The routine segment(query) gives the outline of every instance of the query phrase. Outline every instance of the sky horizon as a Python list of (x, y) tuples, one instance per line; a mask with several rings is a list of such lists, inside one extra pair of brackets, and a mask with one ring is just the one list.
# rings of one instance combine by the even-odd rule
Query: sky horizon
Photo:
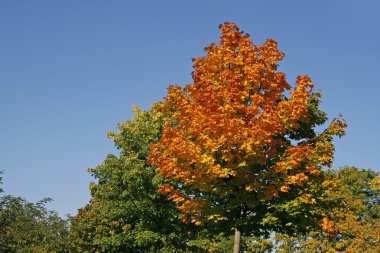
[(346, 137), (335, 140), (336, 148), (334, 167), (353, 166), (380, 171), (377, 149), (380, 138), (377, 130), (380, 123), (377, 97), (380, 91), (380, 78), (378, 74), (380, 51), (377, 43), (380, 39), (380, 2), (375, 0), (357, 1), (269, 1), (206, 1), (177, 2), (171, 1), (73, 1), (24, 1), (0, 1), (0, 113), (1, 117), (0, 134), (0, 171), (4, 171), (2, 188), (4, 193), (24, 197), (33, 203), (48, 196), (55, 200), (47, 206), (62, 216), (68, 214), (75, 215), (78, 208), (84, 207), (90, 198), (88, 186), (93, 179), (86, 169), (100, 165), (109, 153), (118, 154), (112, 141), (105, 136), (108, 131), (117, 131), (117, 123), (132, 119), (131, 106), (136, 104), (145, 109), (165, 96), (167, 86), (171, 84), (185, 84), (191, 82), (192, 63), (191, 58), (203, 55), (203, 48), (213, 42), (218, 42), (220, 35), (218, 25), (226, 21), (234, 22), (244, 31), (250, 34), (253, 42), (260, 45), (268, 38), (274, 38), (285, 55), (279, 69), (285, 73), (290, 84), (294, 84), (297, 75), (308, 74), (324, 95), (320, 106), (328, 115), (330, 120), (342, 113), (348, 124)]

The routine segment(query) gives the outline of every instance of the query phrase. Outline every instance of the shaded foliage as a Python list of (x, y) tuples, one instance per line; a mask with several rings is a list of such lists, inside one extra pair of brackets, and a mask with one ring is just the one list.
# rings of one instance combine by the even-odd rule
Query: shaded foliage
[(135, 119), (119, 124), (119, 133), (110, 132), (109, 136), (114, 140), (115, 144), (121, 151), (120, 157), (113, 155), (108, 155), (103, 164), (89, 170), (97, 181), (90, 184), (91, 193), (92, 197), (90, 203), (80, 210), (74, 219), (72, 225), (72, 233), (78, 238), (76, 242), (78, 251), (84, 252), (182, 252), (189, 250), (195, 252), (204, 250), (210, 242), (208, 240), (204, 246), (197, 238), (203, 233), (212, 233), (202, 228), (195, 230), (194, 225), (181, 222), (179, 210), (166, 197), (156, 192), (165, 180), (158, 175), (153, 167), (145, 164), (149, 149), (149, 143), (155, 142), (160, 138), (162, 123), (161, 117), (153, 110), (143, 111), (135, 107)]
[(334, 206), (330, 206), (329, 211), (337, 230), (332, 234), (323, 233), (316, 231), (311, 231), (304, 235), (292, 236), (277, 234), (277, 252), (375, 252), (379, 252), (380, 246), (380, 178), (378, 173), (370, 169), (359, 169), (355, 167), (344, 167), (336, 171), (331, 171), (327, 174), (337, 182), (333, 190), (324, 196), (332, 201), (335, 201)]

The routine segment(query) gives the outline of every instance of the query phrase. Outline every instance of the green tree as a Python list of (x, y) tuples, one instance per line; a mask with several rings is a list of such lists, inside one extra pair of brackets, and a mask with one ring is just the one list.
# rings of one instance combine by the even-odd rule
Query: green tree
[(193, 252), (205, 251), (211, 246), (211, 241), (196, 240), (199, 234), (210, 233), (203, 228), (197, 228), (192, 224), (181, 223), (180, 212), (167, 197), (156, 192), (162, 186), (164, 179), (157, 174), (154, 167), (147, 165), (146, 161), (149, 150), (149, 144), (155, 142), (160, 139), (162, 124), (161, 114), (156, 113), (154, 109), (147, 111), (134, 107), (135, 115), (133, 119), (118, 125), (119, 133), (109, 132), (109, 137), (113, 139), (117, 148), (121, 150), (120, 156), (108, 155), (102, 164), (89, 170), (97, 182), (90, 184), (91, 193), (92, 197), (89, 204), (80, 210), (72, 222), (72, 230), (73, 238), (77, 238), (76, 243), (79, 252), (184, 252), (189, 249)]
[(60, 253), (71, 252), (68, 236), (68, 222), (62, 219), (54, 212), (47, 210), (45, 206), (49, 199), (45, 199), (36, 203), (31, 203), (22, 198), (9, 195), (5, 195), (0, 198), (0, 252), (17, 253)]
[(276, 250), (279, 252), (342, 252), (378, 252), (380, 245), (380, 179), (379, 174), (369, 169), (359, 169), (355, 167), (344, 167), (336, 171), (331, 171), (328, 173), (329, 177), (337, 182), (336, 186), (326, 194), (322, 194), (326, 201), (331, 203), (335, 201), (333, 208), (329, 207), (333, 219), (336, 227), (336, 232), (332, 236), (320, 231), (313, 231), (304, 235), (292, 236), (281, 234), (276, 234)]
[(380, 248), (380, 179), (379, 174), (370, 169), (359, 169), (355, 167), (344, 167), (339, 170), (332, 172), (336, 178), (341, 182), (338, 197), (344, 203), (344, 207), (340, 210), (336, 212), (335, 218), (337, 226), (337, 232), (333, 240), (325, 241), (323, 245), (326, 249), (342, 252), (378, 252)]

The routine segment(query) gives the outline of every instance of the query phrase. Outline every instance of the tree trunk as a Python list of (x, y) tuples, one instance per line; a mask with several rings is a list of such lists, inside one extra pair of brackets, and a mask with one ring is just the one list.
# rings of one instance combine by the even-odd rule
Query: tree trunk
[(240, 251), (240, 245), (241, 231), (237, 228), (235, 229), (234, 242), (233, 253), (239, 253)]

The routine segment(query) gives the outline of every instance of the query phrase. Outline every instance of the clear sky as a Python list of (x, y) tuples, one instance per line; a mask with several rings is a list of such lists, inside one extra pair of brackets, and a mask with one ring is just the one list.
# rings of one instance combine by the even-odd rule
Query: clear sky
[(90, 200), (88, 185), (92, 179), (86, 170), (101, 163), (108, 153), (118, 153), (111, 140), (106, 138), (106, 131), (115, 130), (118, 122), (131, 119), (131, 106), (136, 103), (145, 109), (165, 96), (167, 86), (174, 83), (185, 84), (191, 82), (192, 58), (203, 55), (203, 47), (219, 38), (218, 24), (228, 21), (236, 22), (242, 29), (250, 34), (255, 43), (261, 44), (267, 38), (275, 38), (286, 55), (280, 67), (292, 84), (298, 74), (308, 74), (324, 94), (322, 107), (332, 119), (342, 112), (349, 126), (347, 136), (337, 140), (335, 167), (350, 165), (380, 171), (379, 139), (380, 111), (379, 101), (380, 85), (379, 65), (380, 49), (380, 0), (351, 1), (347, 0), (293, 1), (223, 1), (219, 0), (199, 1), (142, 1), (46, 0), (22, 1), (2, 0), (0, 4), (0, 170), (4, 171), (2, 187), (6, 193), (24, 197), (29, 201), (36, 201), (48, 196), (55, 200), (48, 207), (56, 210), (62, 215), (67, 213), (74, 214)]

